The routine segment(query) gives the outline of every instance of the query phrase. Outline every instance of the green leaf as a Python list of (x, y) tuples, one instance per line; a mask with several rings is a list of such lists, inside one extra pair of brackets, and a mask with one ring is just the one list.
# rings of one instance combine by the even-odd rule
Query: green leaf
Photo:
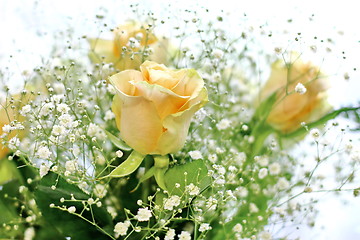
[(159, 187), (163, 189), (163, 190), (167, 190), (166, 183), (164, 176), (165, 176), (165, 172), (167, 171), (167, 168), (156, 168), (155, 166), (155, 171), (154, 176), (157, 183)]
[[(42, 213), (43, 218), (46, 222), (54, 227), (65, 237), (70, 237), (74, 240), (91, 239), (102, 239), (106, 240), (111, 238), (108, 233), (113, 233), (113, 226), (111, 217), (105, 208), (94, 205), (91, 206), (91, 211), (83, 211), (82, 216), (90, 221), (89, 222), (65, 211), (55, 208), (50, 208), (50, 204), (55, 204), (55, 206), (75, 206), (78, 213), (82, 211), (84, 207), (80, 201), (60, 202), (60, 198), (64, 198), (66, 200), (70, 200), (72, 195), (76, 200), (86, 200), (91, 197), (83, 192), (76, 186), (69, 183), (58, 175), (53, 173), (50, 173), (43, 177), (35, 191), (35, 196), (36, 202)], [(52, 185), (56, 185), (56, 189), (52, 189)]]
[[(211, 184), (211, 179), (208, 175), (208, 170), (203, 160), (197, 160), (192, 162), (181, 165), (177, 165), (171, 168), (165, 173), (164, 178), (165, 183), (167, 187), (168, 192), (172, 195), (176, 195), (181, 196), (185, 190), (185, 187), (191, 183), (200, 188), (201, 192)], [(180, 187), (175, 187), (176, 183), (180, 184)]]
[(151, 167), (150, 169), (146, 171), (142, 177), (140, 178), (138, 183), (135, 188), (130, 192), (132, 192), (136, 191), (140, 185), (142, 183), (147, 180), (153, 176), (154, 176), (155, 172), (155, 167)]
[[(353, 108), (351, 107), (346, 107), (339, 109), (329, 113), (318, 120), (311, 123), (305, 125), (309, 128), (309, 129), (314, 128), (320, 125), (324, 124), (328, 121), (335, 118), (342, 113), (345, 113), (359, 110), (360, 108), (360, 107)], [(300, 128), (292, 133), (280, 135), (283, 137), (288, 138), (292, 138), (300, 136), (304, 134), (306, 134), (307, 130), (304, 128)]]
[(136, 151), (133, 151), (123, 163), (122, 163), (117, 167), (108, 175), (100, 178), (101, 179), (109, 177), (116, 177), (114, 178), (123, 177), (129, 175), (135, 171), (141, 164), (145, 156), (141, 154)]
[[(1, 224), (6, 224), (21, 223), (22, 220), (18, 212), (17, 203), (11, 199), (16, 198), (20, 198), (18, 189), (19, 189), (20, 184), (18, 179), (7, 182), (0, 187), (0, 211), (1, 215), (0, 220), (0, 239), (12, 239), (17, 236), (21, 235), (24, 230), (23, 224), (19, 224), (19, 229), (16, 230), (12, 228), (10, 230), (6, 230)], [(8, 195), (10, 197), (4, 197)]]
[(12, 161), (7, 160), (9, 159), (1, 159), (0, 162), (0, 185), (1, 185), (6, 182), (15, 179), (21, 179), (21, 176), (18, 170), (16, 164)]
[(120, 149), (127, 151), (129, 151), (133, 148), (130, 147), (123, 141), (119, 138), (115, 136), (108, 131), (105, 130), (106, 133), (109, 139), (114, 145)]

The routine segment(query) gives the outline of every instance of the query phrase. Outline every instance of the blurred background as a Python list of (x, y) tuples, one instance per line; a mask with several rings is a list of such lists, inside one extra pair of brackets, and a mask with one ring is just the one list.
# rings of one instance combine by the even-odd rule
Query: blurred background
[[(218, 13), (229, 18), (229, 24), (222, 26), (234, 36), (242, 32), (241, 26), (252, 26), (256, 28), (263, 26), (275, 33), (282, 33), (286, 32), (287, 36), (294, 36), (301, 32), (302, 41), (309, 42), (314, 41), (314, 36), (322, 37), (331, 43), (331, 56), (324, 60), (324, 54), (320, 51), (314, 56), (325, 63), (321, 66), (332, 76), (332, 88), (330, 92), (330, 102), (336, 108), (349, 105), (358, 105), (360, 98), (359, 90), (360, 86), (359, 62), (360, 50), (360, 31), (356, 24), (360, 22), (360, 18), (356, 1), (321, 1), (293, 1), (289, 0), (279, 1), (259, 1), (227, 0), (215, 1), (211, 0), (151, 1), (126, 1), (104, 0), (100, 1), (92, 0), (83, 1), (69, 0), (56, 1), (48, 0), (0, 0), (0, 69), (8, 75), (9, 85), (15, 88), (22, 85), (23, 79), (21, 72), (32, 69), (42, 64), (53, 49), (54, 41), (76, 41), (75, 37), (79, 37), (85, 35), (94, 37), (98, 36), (99, 30), (95, 15), (106, 16), (106, 23), (110, 26), (115, 26), (134, 16), (129, 5), (134, 4), (139, 4), (139, 9), (149, 10), (169, 21), (178, 21), (189, 16), (176, 15), (178, 8), (194, 10), (199, 9), (197, 17), (204, 20), (214, 18)], [(317, 206), (319, 214), (314, 228), (310, 229), (304, 225), (297, 228), (289, 228), (290, 239), (308, 239), (347, 240), (360, 239), (360, 198), (354, 198), (351, 192), (344, 192), (337, 196), (326, 193), (319, 195), (319, 202)], [(263, 42), (262, 48), (269, 48), (269, 52), (273, 51), (273, 47), (285, 43), (289, 48), (293, 47), (300, 51), (304, 46), (300, 43), (290, 47), (286, 37), (279, 34), (274, 34), (274, 37)], [(66, 31), (71, 28), (73, 39), (56, 33)], [(212, 14), (204, 14), (204, 9), (208, 9)], [(344, 73), (349, 76), (345, 80)], [(84, 52), (89, 48), (85, 45)], [(353, 137), (359, 139), (358, 134)], [(264, 81), (268, 76), (264, 75)]]

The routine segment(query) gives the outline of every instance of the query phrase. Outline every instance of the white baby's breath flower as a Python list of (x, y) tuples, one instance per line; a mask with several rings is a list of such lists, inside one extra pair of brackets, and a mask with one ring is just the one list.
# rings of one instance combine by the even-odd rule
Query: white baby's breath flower
[(191, 235), (190, 233), (186, 231), (182, 231), (178, 236), (179, 240), (191, 240)]
[(251, 203), (249, 205), (249, 210), (251, 213), (255, 213), (259, 212), (259, 210), (257, 206), (255, 205), (257, 204)]
[(164, 201), (164, 209), (172, 211), (174, 207), (181, 205), (180, 204), (180, 197), (176, 195), (173, 195), (169, 198), (165, 198)]
[(65, 96), (60, 94), (58, 95), (53, 95), (52, 98), (51, 98), (54, 103), (59, 104), (64, 97)]
[(276, 184), (279, 190), (284, 190), (289, 188), (290, 184), (286, 178), (282, 177), (278, 180), (277, 184)]
[(141, 222), (144, 221), (149, 221), (152, 215), (151, 211), (150, 211), (147, 206), (146, 208), (139, 208), (136, 217), (135, 215), (135, 219), (136, 219)]
[(202, 159), (203, 157), (201, 152), (197, 150), (193, 151), (190, 151), (189, 154), (191, 158), (195, 160)]
[(127, 232), (130, 225), (130, 221), (126, 221), (124, 222), (119, 222), (115, 225), (114, 230), (116, 239), (117, 238), (120, 236), (125, 236)]
[(75, 206), (71, 206), (67, 209), (69, 213), (75, 213), (76, 211), (76, 207)]
[(54, 104), (50, 102), (51, 103), (46, 103), (42, 106), (40, 111), (39, 113), (40, 117), (44, 116), (48, 116), (50, 113), (54, 108)]
[(91, 137), (95, 137), (101, 140), (104, 140), (106, 138), (106, 134), (105, 133), (97, 124), (91, 123), (90, 123), (88, 128), (87, 135)]
[(212, 52), (212, 54), (215, 58), (220, 59), (222, 59), (224, 54), (224, 52), (222, 50), (218, 49), (214, 49)]
[(189, 193), (190, 196), (194, 196), (199, 194), (200, 190), (199, 187), (196, 186), (192, 183), (191, 183), (185, 187), (185, 191)]
[(65, 93), (65, 85), (64, 87), (63, 83), (55, 82), (53, 85), (53, 87), (54, 91), (58, 94), (62, 94)]
[(57, 111), (61, 113), (61, 114), (65, 114), (69, 112), (70, 109), (68, 105), (64, 103), (60, 103), (62, 104), (58, 104), (57, 107)]
[(269, 169), (270, 175), (278, 175), (281, 171), (281, 167), (279, 163), (275, 162), (269, 165)]
[(307, 90), (303, 84), (299, 83), (295, 86), (295, 92), (301, 94), (301, 95), (305, 94)]
[(217, 122), (216, 126), (218, 129), (219, 130), (223, 130), (229, 128), (231, 125), (231, 121), (228, 119), (222, 119), (218, 124)]
[(24, 239), (22, 240), (33, 240), (35, 236), (35, 229), (32, 227), (27, 228), (24, 232)]
[(174, 240), (176, 235), (175, 232), (175, 230), (173, 229), (169, 229), (166, 234), (164, 238), (164, 240)]
[(213, 228), (209, 225), (211, 224), (206, 223), (202, 223), (199, 228), (199, 232), (204, 232), (212, 229)]
[(118, 214), (115, 208), (111, 206), (107, 206), (107, 208), (106, 208), (108, 213), (110, 214), (113, 219), (118, 215)]
[(123, 152), (121, 150), (117, 150), (116, 152), (116, 156), (119, 158), (121, 158), (123, 156)]
[(60, 136), (64, 134), (65, 134), (65, 127), (60, 125), (54, 125), (52, 131), (52, 135), (56, 136)]
[(239, 223), (238, 223), (233, 227), (233, 231), (237, 233), (241, 233), (243, 230), (243, 226)]
[(261, 179), (265, 178), (268, 174), (268, 169), (266, 168), (261, 168), (259, 171), (258, 175), (259, 179)]
[(104, 120), (107, 121), (111, 120), (115, 118), (115, 114), (110, 110), (109, 110), (105, 112), (105, 115)]
[(209, 211), (216, 210), (218, 201), (215, 199), (215, 198), (211, 197), (206, 201), (206, 207), (208, 210)]
[(107, 193), (107, 191), (106, 186), (105, 186), (101, 184), (97, 184), (96, 186), (95, 184), (94, 193), (94, 194), (100, 198), (103, 198)]
[(42, 146), (38, 148), (37, 152), (37, 156), (42, 159), (48, 159), (52, 153), (47, 146)]
[(310, 134), (316, 141), (320, 136), (320, 131), (316, 128), (310, 130)]
[(65, 162), (65, 167), (66, 171), (69, 171), (71, 173), (75, 173), (77, 168), (77, 161), (75, 160), (70, 160)]
[(259, 234), (259, 238), (262, 240), (271, 240), (272, 239), (272, 235), (268, 232), (267, 231), (263, 231)]
[(11, 133), (9, 132), (13, 130), (13, 126), (12, 128), (9, 124), (6, 124), (2, 127), (2, 131), (5, 133)]
[(50, 169), (46, 164), (42, 164), (39, 169), (39, 173), (41, 178), (48, 174), (48, 173)]
[(66, 113), (64, 114), (63, 114), (59, 117), (60, 125), (65, 126), (63, 127), (69, 128), (73, 127), (73, 120), (71, 116), (72, 115), (70, 115)]
[(216, 154), (210, 154), (208, 157), (209, 161), (213, 163), (215, 163), (216, 162), (218, 158)]
[(23, 106), (19, 113), (23, 116), (27, 116), (25, 115), (30, 112), (32, 108), (31, 107), (28, 103), (27, 105)]
[(8, 145), (8, 146), (11, 150), (15, 150), (18, 146), (19, 148), (20, 142), (19, 138), (15, 137), (14, 137), (10, 139)]

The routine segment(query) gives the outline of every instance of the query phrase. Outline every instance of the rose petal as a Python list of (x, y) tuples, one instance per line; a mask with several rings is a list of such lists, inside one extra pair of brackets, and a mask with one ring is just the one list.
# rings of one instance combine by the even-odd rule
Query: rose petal
[(163, 132), (163, 127), (161, 123), (161, 120), (157, 113), (155, 105), (150, 101), (142, 97), (138, 96), (137, 97), (131, 96), (121, 98), (122, 102), (123, 101), (121, 113), (120, 131), (120, 135), (123, 140), (131, 147), (137, 151), (143, 154), (147, 154), (153, 152), (157, 145), (158, 140)]
[(161, 86), (155, 84), (155, 85), (150, 84), (144, 81), (140, 82), (133, 84), (136, 86), (138, 94), (149, 100), (153, 102), (161, 119), (163, 119), (167, 116), (174, 113), (178, 112), (181, 107), (188, 101), (189, 97), (180, 96), (165, 88)]
[(191, 119), (195, 112), (201, 108), (207, 101), (207, 91), (204, 87), (195, 100), (194, 101), (194, 104), (189, 108), (181, 112), (176, 113), (171, 115), (165, 118), (163, 122), (164, 132), (159, 139), (157, 145), (157, 149), (154, 154), (166, 155), (164, 154), (173, 153), (179, 151), (183, 146), (185, 142), (187, 136), (190, 123)]
[(111, 76), (109, 79), (111, 83), (115, 88), (121, 95), (133, 96), (137, 96), (136, 88), (133, 83), (140, 82), (138, 81), (143, 81), (142, 75), (139, 71), (133, 70), (126, 70)]

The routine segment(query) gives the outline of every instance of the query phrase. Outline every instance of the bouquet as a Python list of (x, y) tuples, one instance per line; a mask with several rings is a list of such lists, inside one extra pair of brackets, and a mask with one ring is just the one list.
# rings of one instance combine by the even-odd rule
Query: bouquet
[[(261, 43), (272, 35), (264, 29), (258, 31), (253, 28), (235, 33), (225, 29), (230, 20), (225, 14), (205, 20), (196, 17), (197, 11), (184, 10), (191, 18), (185, 18), (176, 26), (150, 13), (137, 17), (138, 6), (132, 5), (133, 19), (109, 27), (104, 16), (96, 15), (96, 22), (103, 24), (98, 30), (110, 37), (84, 35), (77, 42), (55, 44), (48, 61), (23, 75), (26, 79), (21, 89), (12, 90), (8, 86), (10, 79), (3, 69), (0, 76), (3, 84), (0, 120), (1, 125), (0, 174), (0, 239), (163, 239), (167, 240), (176, 239), (292, 239), (287, 230), (301, 222), (313, 227), (316, 222), (316, 198), (320, 192), (344, 192), (355, 197), (359, 195), (356, 172), (359, 162), (358, 138), (351, 138), (350, 131), (357, 133), (360, 113), (357, 103), (336, 108), (328, 102), (332, 79), (344, 76), (330, 75), (311, 56), (325, 53), (313, 45), (299, 51), (298, 47), (263, 49)], [(164, 26), (169, 27), (174, 32), (159, 33)], [(323, 174), (324, 167), (335, 174)], [(300, 33), (292, 43), (301, 41)]]

